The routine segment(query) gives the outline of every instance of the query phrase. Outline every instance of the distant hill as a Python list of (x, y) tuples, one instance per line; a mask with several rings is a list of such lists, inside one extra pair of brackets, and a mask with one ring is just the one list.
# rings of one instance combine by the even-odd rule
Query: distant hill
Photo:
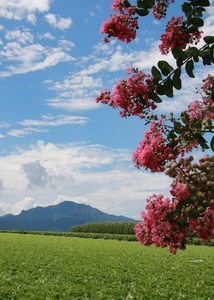
[(70, 231), (72, 226), (77, 225), (94, 222), (105, 222), (109, 221), (114, 222), (123, 222), (136, 221), (132, 219), (124, 216), (117, 216), (105, 213), (99, 210), (88, 205), (75, 203), (70, 201), (65, 201), (57, 205), (53, 205), (46, 207), (38, 207), (27, 210), (23, 210), (19, 215), (14, 215), (10, 214), (0, 217), (0, 230), (18, 230), (41, 231), (47, 231), (66, 232)]

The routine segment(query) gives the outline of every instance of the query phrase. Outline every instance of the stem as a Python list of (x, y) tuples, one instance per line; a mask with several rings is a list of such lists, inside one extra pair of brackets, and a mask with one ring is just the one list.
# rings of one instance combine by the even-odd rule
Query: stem
[[(156, 87), (160, 84), (162, 84), (166, 81), (173, 75), (174, 75), (177, 70), (181, 69), (181, 67), (185, 64), (191, 59), (192, 59), (192, 56), (189, 57), (183, 61), (182, 65), (179, 67), (178, 67), (171, 72), (166, 78), (161, 81), (157, 85), (153, 86)], [(208, 44), (206, 44), (199, 49), (197, 50), (199, 51), (203, 50), (207, 45), (208, 47)]]

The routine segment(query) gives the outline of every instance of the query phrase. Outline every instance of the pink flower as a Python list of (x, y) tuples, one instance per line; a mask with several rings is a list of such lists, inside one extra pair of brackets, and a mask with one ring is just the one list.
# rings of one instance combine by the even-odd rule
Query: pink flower
[(189, 197), (190, 195), (190, 193), (188, 189), (188, 185), (187, 184), (174, 181), (171, 186), (172, 188), (173, 189), (169, 192), (178, 200), (181, 200)]
[(209, 73), (208, 76), (204, 79), (202, 80), (204, 83), (202, 88), (205, 94), (209, 94), (210, 92), (211, 90), (212, 92), (213, 87), (214, 77), (212, 77)]
[(179, 226), (178, 217), (174, 217), (169, 220), (167, 217), (167, 215), (173, 212), (176, 206), (176, 202), (173, 203), (169, 198), (164, 199), (164, 195), (154, 195), (147, 200), (146, 208), (147, 212), (143, 211), (141, 215), (143, 220), (143, 221), (138, 223), (135, 227), (135, 232), (137, 239), (141, 244), (149, 246), (149, 245), (154, 244), (158, 247), (170, 247), (170, 252), (174, 254), (176, 253), (177, 249), (185, 249), (185, 239), (186, 229)]
[(197, 30), (194, 32), (189, 33), (185, 27), (185, 23), (182, 16), (177, 18), (173, 17), (171, 19), (168, 23), (166, 29), (165, 33), (161, 36), (160, 41), (161, 39), (161, 45), (160, 43), (159, 48), (162, 54), (166, 54), (175, 48), (185, 49), (188, 44), (195, 44), (200, 41), (201, 36), (202, 32)]
[(153, 172), (164, 172), (166, 162), (171, 159), (175, 157), (173, 153), (173, 149), (169, 146), (167, 144), (166, 140), (163, 135), (165, 129), (158, 123), (152, 122), (150, 125), (150, 129), (144, 133), (144, 139), (140, 143), (137, 149), (133, 154), (132, 158), (136, 167), (138, 168), (145, 167), (145, 169), (149, 169)]
[(120, 15), (112, 15), (107, 21), (103, 23), (100, 29), (101, 34), (105, 33), (109, 36), (103, 40), (108, 43), (110, 37), (114, 37), (121, 41), (129, 43), (130, 42), (134, 39), (136, 38), (136, 30), (138, 27), (138, 23), (137, 18), (134, 18), (129, 15), (125, 15), (124, 14)]
[(124, 7), (123, 2), (125, 1), (123, 0), (114, 0), (112, 4), (111, 5), (112, 10), (121, 12), (122, 13), (123, 13)]
[(111, 6), (114, 11), (118, 11), (120, 15), (111, 15), (109, 19), (103, 23), (100, 29), (100, 34), (106, 33), (107, 35), (108, 36), (104, 38), (104, 41), (108, 43), (110, 37), (114, 37), (120, 40), (121, 41), (129, 43), (130, 42), (134, 39), (136, 38), (136, 31), (138, 28), (138, 17), (132, 17), (135, 13), (136, 9), (137, 8), (133, 6), (129, 7), (124, 6), (124, 1), (122, 0), (114, 0)]
[(150, 99), (149, 95), (150, 91), (149, 82), (152, 82), (153, 79), (150, 74), (145, 74), (141, 71), (132, 68), (131, 70), (129, 67), (128, 72), (129, 76), (128, 80), (121, 79), (115, 87), (111, 96), (109, 92), (103, 91), (101, 95), (96, 98), (97, 102), (108, 104), (114, 108), (121, 108), (120, 113), (122, 117), (126, 117), (131, 115), (135, 115), (141, 117), (147, 112), (151, 109), (156, 109), (156, 104)]
[(207, 210), (203, 213), (202, 213), (200, 217), (196, 219), (191, 219), (190, 222), (190, 229), (197, 234), (198, 238), (202, 239), (204, 242), (207, 241), (212, 241), (210, 240), (214, 238), (214, 205), (207, 208)]
[(201, 120), (202, 118), (202, 108), (200, 102), (196, 100), (196, 101), (191, 102), (188, 107), (189, 114), (190, 120), (192, 120), (196, 119)]
[(168, 8), (169, 4), (169, 2), (174, 3), (174, 0), (155, 0), (156, 4), (154, 4), (153, 9), (153, 15), (156, 19), (160, 20), (162, 18), (166, 16), (166, 12)]

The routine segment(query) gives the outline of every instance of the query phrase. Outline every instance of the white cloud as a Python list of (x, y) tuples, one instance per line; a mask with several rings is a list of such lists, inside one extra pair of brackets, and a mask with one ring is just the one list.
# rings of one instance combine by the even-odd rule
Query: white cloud
[(11, 127), (9, 126), (11, 125), (5, 122), (0, 122), (0, 129)]
[(47, 129), (42, 129), (38, 128), (40, 129), (33, 127), (25, 127), (27, 128), (19, 129), (12, 129), (7, 132), (7, 135), (15, 137), (26, 137), (24, 136), (29, 135), (33, 133), (39, 133), (40, 131), (40, 133), (44, 132), (43, 133), (47, 132)]
[(95, 102), (95, 96), (98, 92), (101, 87), (101, 79), (79, 73), (77, 73), (67, 77), (63, 82), (57, 82), (53, 83), (48, 87), (52, 90), (55, 90), (57, 94), (58, 94), (56, 98), (47, 100), (47, 104), (52, 107), (69, 111), (73, 111), (82, 110), (82, 111), (94, 109), (100, 106)]
[(22, 44), (33, 43), (34, 36), (27, 30), (29, 29), (24, 29), (24, 31), (21, 31), (17, 29), (14, 30), (6, 32), (5, 37), (6, 40), (16, 40), (17, 42)]
[(48, 132), (48, 127), (54, 127), (66, 125), (84, 125), (89, 122), (89, 119), (85, 117), (78, 116), (62, 115), (55, 116), (49, 115), (43, 115), (41, 119), (37, 120), (33, 119), (29, 119), (18, 122), (18, 124), (22, 125), (24, 127), (20, 129), (12, 129), (7, 132), (7, 135), (15, 137), (24, 137), (31, 134), (41, 132), (45, 133)]
[(11, 205), (10, 203), (1, 203), (0, 201), (0, 216), (3, 215), (7, 214), (8, 212), (15, 215), (20, 213), (23, 210), (27, 210), (35, 207), (39, 205), (38, 204), (33, 198), (29, 197), (23, 197), (25, 198), (20, 201), (15, 202), (17, 203)]
[(27, 188), (32, 189), (49, 187), (54, 189), (60, 186), (60, 183), (64, 180), (64, 176), (59, 176), (55, 174), (50, 174), (42, 164), (38, 160), (33, 162), (22, 164), (21, 169), (24, 173), (28, 181)]
[(20, 203), (20, 199), (35, 199), (32, 204), (38, 203), (38, 205), (45, 206), (67, 200), (73, 200), (77, 202), (86, 202), (92, 206), (107, 212), (115, 214), (122, 214), (134, 217), (140, 216), (140, 211), (145, 207), (145, 198), (154, 193), (165, 193), (169, 184), (169, 178), (162, 174), (153, 174), (146, 172), (140, 172), (133, 167), (130, 159), (131, 155), (130, 151), (126, 149), (115, 149), (106, 147), (99, 145), (92, 145), (80, 143), (59, 145), (40, 141), (36, 144), (32, 145), (28, 148), (17, 148), (9, 155), (0, 157), (0, 176), (4, 183), (4, 191), (1, 198), (1, 205), (6, 213), (13, 212), (12, 206), (14, 206), (17, 214), (24, 208)]
[(45, 32), (47, 33), (39, 34), (38, 37), (40, 39), (44, 39), (53, 40), (56, 38), (49, 32)]
[(41, 120), (30, 120), (32, 119), (25, 120), (18, 123), (24, 126), (31, 126), (29, 127), (36, 126), (51, 126), (56, 127), (54, 126), (69, 125), (78, 124), (82, 125), (86, 124), (89, 120), (88, 118), (79, 116), (61, 115), (56, 116), (48, 115), (44, 115)]
[(50, 14), (45, 15), (45, 18), (49, 25), (53, 27), (57, 28), (61, 30), (65, 30), (70, 28), (72, 25), (72, 19), (70, 18), (64, 18), (58, 15), (53, 14), (49, 13)]
[(35, 14), (38, 13), (44, 13), (48, 11), (52, 2), (52, 0), (36, 0), (32, 1), (20, 0), (1, 0), (0, 3), (0, 16), (1, 18), (12, 19), (19, 21), (25, 18), (30, 22), (34, 24), (36, 23), (36, 18)]
[(0, 192), (1, 194), (4, 189), (3, 181), (0, 177)]
[(16, 42), (8, 42), (3, 48), (0, 52), (2, 58), (2, 62), (6, 61), (8, 64), (5, 69), (5, 70), (0, 72), (0, 77), (5, 77), (10, 76), (16, 74), (21, 74), (29, 72), (33, 72), (38, 70), (42, 70), (48, 67), (53, 66), (61, 62), (67, 62), (75, 59), (69, 55), (71, 54), (66, 53), (67, 49), (63, 50), (60, 46), (55, 48), (45, 47), (40, 44), (31, 44), (23, 47), (20, 43)]

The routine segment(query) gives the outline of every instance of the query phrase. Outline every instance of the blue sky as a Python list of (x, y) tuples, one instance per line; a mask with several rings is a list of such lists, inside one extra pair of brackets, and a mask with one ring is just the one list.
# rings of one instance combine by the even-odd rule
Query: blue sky
[[(172, 56), (164, 57), (157, 50), (158, 40), (168, 19), (157, 22), (150, 16), (140, 20), (140, 28), (137, 39), (132, 44), (123, 44), (114, 40), (109, 44), (103, 43), (103, 36), (99, 34), (99, 28), (111, 13), (110, 5), (112, 1), (90, 0), (75, 1), (67, 0), (35, 0), (30, 2), (23, 0), (0, 0), (0, 89), (1, 97), (0, 126), (0, 216), (9, 213), (18, 214), (23, 209), (28, 209), (39, 205), (44, 206), (55, 204), (67, 200), (88, 204), (108, 213), (140, 218), (140, 211), (145, 207), (145, 199), (154, 193), (161, 193), (168, 195), (170, 180), (162, 174), (152, 174), (148, 172), (136, 170), (133, 166), (131, 158), (133, 152), (142, 138), (145, 128), (142, 121), (136, 118), (122, 119), (116, 110), (97, 104), (94, 99), (104, 87), (111, 88), (122, 77), (126, 76), (125, 69), (131, 65), (138, 67), (147, 72), (162, 58), (173, 64)], [(201, 84), (201, 80), (208, 72), (202, 68), (197, 68), (195, 72), (196, 76), (194, 80), (183, 76), (185, 82), (183, 90), (176, 94), (174, 99), (167, 99), (160, 105), (159, 113), (176, 112), (187, 107), (188, 102), (195, 99), (194, 91), (196, 86)], [(206, 15), (204, 32), (206, 36), (213, 34), (214, 29), (213, 4)], [(170, 16), (180, 9), (181, 0), (170, 7)]]

